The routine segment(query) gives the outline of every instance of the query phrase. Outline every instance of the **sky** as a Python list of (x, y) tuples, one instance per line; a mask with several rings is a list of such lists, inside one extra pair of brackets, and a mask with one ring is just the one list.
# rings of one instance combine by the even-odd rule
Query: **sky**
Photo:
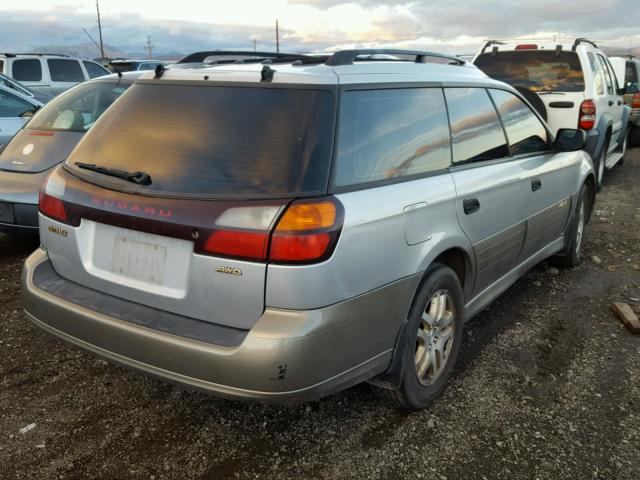
[[(579, 2), (502, 0), (275, 0), (252, 1), (248, 0), (209, 1), (195, 0), (100, 0), (104, 42), (127, 53), (142, 52), (149, 34), (156, 52), (188, 52), (205, 49), (250, 49), (254, 39), (258, 49), (273, 49), (275, 44), (274, 23), (280, 21), (281, 51), (304, 52), (375, 46), (424, 48), (452, 53), (473, 53), (487, 38), (542, 38), (557, 35), (589, 37), (609, 46), (625, 48), (640, 47), (640, 11), (637, 0), (583, 0)], [(82, 28), (98, 39), (94, 0), (30, 0), (23, 2), (0, 0), (0, 51), (23, 51), (45, 46), (75, 45), (90, 42)]]

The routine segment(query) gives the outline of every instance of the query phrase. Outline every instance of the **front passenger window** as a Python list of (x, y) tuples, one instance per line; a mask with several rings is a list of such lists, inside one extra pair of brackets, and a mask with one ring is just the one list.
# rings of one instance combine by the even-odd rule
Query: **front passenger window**
[(495, 109), (486, 90), (479, 88), (446, 88), (445, 92), (450, 118), (452, 138), (453, 158), (454, 164), (485, 161), (503, 158), (510, 156), (504, 132)]
[(501, 90), (492, 90), (490, 92), (497, 108), (510, 143), (513, 155), (521, 155), (549, 151), (548, 133), (545, 127), (542, 123), (526, 104), (514, 94)]

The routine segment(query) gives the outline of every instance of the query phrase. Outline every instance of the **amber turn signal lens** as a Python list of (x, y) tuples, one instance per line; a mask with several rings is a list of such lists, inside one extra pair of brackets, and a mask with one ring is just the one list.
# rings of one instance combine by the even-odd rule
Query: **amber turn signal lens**
[(330, 201), (319, 201), (321, 202), (295, 203), (289, 206), (277, 225), (276, 232), (287, 231), (305, 231), (328, 228), (333, 226), (336, 220), (336, 205)]

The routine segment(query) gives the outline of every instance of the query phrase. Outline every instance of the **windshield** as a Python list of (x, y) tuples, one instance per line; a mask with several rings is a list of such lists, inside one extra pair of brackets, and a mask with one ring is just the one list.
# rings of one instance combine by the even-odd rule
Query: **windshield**
[(78, 86), (57, 97), (40, 110), (36, 116), (28, 123), (27, 128), (31, 130), (63, 131), (84, 132), (88, 130), (102, 114), (126, 89), (129, 85), (120, 85), (113, 83), (90, 82)]
[[(323, 90), (259, 87), (233, 87), (166, 84), (135, 84), (120, 101), (102, 117), (97, 128), (91, 130), (65, 164), (80, 175), (97, 183), (110, 182), (110, 188), (133, 189), (139, 193), (186, 196), (272, 196), (324, 192), (327, 185), (335, 110), (333, 93)], [(84, 162), (115, 169), (141, 171), (150, 175), (152, 182), (149, 186), (139, 186), (77, 167), (74, 162)]]
[(585, 89), (583, 73), (578, 55), (574, 52), (561, 51), (558, 55), (555, 51), (537, 50), (521, 50), (517, 51), (498, 52), (494, 57), (491, 53), (480, 54), (474, 64), (491, 77), (517, 87), (522, 87), (537, 91), (580, 92)]

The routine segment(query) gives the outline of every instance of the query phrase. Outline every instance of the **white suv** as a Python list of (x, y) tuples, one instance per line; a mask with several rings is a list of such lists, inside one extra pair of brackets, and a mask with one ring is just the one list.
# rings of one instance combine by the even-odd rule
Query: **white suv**
[(624, 158), (627, 142), (628, 121), (630, 109), (624, 105), (623, 96), (624, 92), (606, 55), (595, 43), (585, 39), (559, 39), (551, 41), (524, 42), (520, 41), (488, 41), (472, 62), (490, 76), (507, 83), (518, 89), (543, 116), (554, 133), (563, 128), (581, 128), (587, 132), (588, 138), (586, 149), (592, 157), (597, 174), (598, 190), (601, 186), (605, 168), (612, 168)]
[(19, 81), (31, 89), (56, 95), (83, 81), (112, 73), (96, 62), (84, 59), (71, 58), (65, 55), (55, 54), (25, 54), (3, 53), (0, 57), (0, 72)]

